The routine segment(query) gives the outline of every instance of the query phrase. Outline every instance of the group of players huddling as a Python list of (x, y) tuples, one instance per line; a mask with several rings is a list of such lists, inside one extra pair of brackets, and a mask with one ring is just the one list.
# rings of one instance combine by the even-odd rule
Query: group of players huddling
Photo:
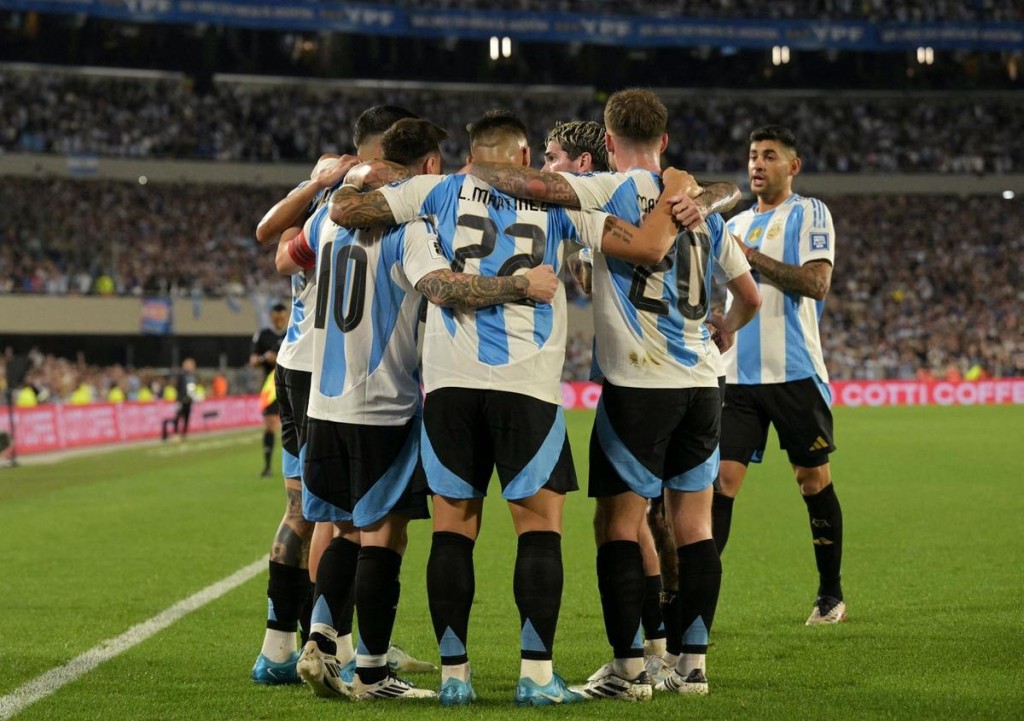
[[(759, 461), (774, 423), (808, 507), (820, 582), (809, 625), (838, 623), (846, 617), (840, 581), (842, 514), (829, 478), (832, 421), (817, 326), (831, 277), (835, 241), (831, 217), (822, 202), (793, 194), (791, 181), (801, 168), (795, 138), (785, 127), (767, 126), (751, 134), (749, 172), (756, 205), (725, 223), (721, 217), (740, 197), (732, 183), (700, 185), (687, 172), (659, 167), (667, 142), (667, 109), (650, 90), (629, 89), (610, 96), (602, 125), (587, 120), (559, 124), (548, 134), (543, 171), (533, 170), (525, 125), (512, 114), (496, 110), (470, 124), (470, 156), (461, 173), (441, 176), (443, 129), (393, 105), (365, 111), (354, 127), (356, 156), (324, 156), (304, 183), (268, 211), (256, 232), (261, 242), (277, 243), (276, 267), (293, 278), (292, 315), (275, 367), (288, 506), (272, 547), (267, 632), (252, 675), (258, 683), (306, 682), (317, 695), (361, 700), (436, 697), (443, 706), (462, 706), (475, 700), (468, 652), (469, 622), (475, 587), (473, 553), (488, 485), (495, 468), (518, 538), (513, 588), (520, 619), (521, 667), (513, 698), (521, 707), (602, 699), (647, 700), (654, 690), (706, 695), (705, 657), (721, 584), (720, 553), (728, 536), (732, 505), (750, 461)], [(606, 632), (614, 657), (580, 685), (569, 686), (551, 667), (562, 592), (562, 509), (566, 494), (578, 489), (561, 403), (560, 379), (567, 335), (566, 297), (558, 275), (566, 263), (593, 299), (595, 335), (594, 378), (604, 383), (589, 446), (589, 495), (596, 498), (597, 575)], [(427, 597), (441, 662), (440, 691), (418, 688), (397, 674), (434, 668), (391, 645), (409, 520), (429, 518), (427, 496), (432, 496), (433, 535), (427, 568)], [(711, 279), (728, 289), (727, 311), (711, 313)], [(421, 361), (416, 347), (421, 318), (425, 318)], [(358, 619), (358, 646), (352, 646), (353, 606)], [(583, 249), (565, 259), (566, 240)]]

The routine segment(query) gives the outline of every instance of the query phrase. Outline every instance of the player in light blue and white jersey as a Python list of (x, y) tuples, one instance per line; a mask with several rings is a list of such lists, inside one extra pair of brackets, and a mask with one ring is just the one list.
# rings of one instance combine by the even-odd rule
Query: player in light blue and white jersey
[(737, 334), (735, 346), (725, 354), (727, 381), (722, 434), (722, 458), (719, 487), (714, 500), (715, 540), (720, 551), (724, 549), (729, 534), (733, 502), (741, 487), (749, 462), (760, 462), (765, 449), (769, 424), (774, 425), (793, 469), (809, 515), (819, 580), (818, 592), (807, 625), (834, 624), (843, 621), (847, 613), (840, 582), (842, 547), (842, 511), (831, 481), (829, 454), (835, 450), (827, 371), (823, 361), (818, 324), (830, 285), (836, 244), (835, 232), (829, 209), (819, 200), (794, 194), (791, 183), (802, 167), (793, 132), (781, 126), (766, 126), (751, 133), (748, 161), (750, 184), (758, 204), (729, 221), (729, 229), (739, 240), (755, 273), (764, 301), (759, 318)]
[[(488, 483), (495, 466), (519, 536), (514, 585), (521, 626), (521, 667), (514, 700), (520, 705), (543, 705), (583, 700), (552, 672), (552, 650), (561, 597), (561, 512), (565, 493), (577, 488), (560, 401), (560, 374), (563, 363), (566, 323), (562, 288), (551, 306), (509, 305), (467, 313), (429, 309), (423, 362), (426, 396), (422, 458), (434, 499), (434, 536), (428, 568), (428, 596), (442, 660), (441, 703), (460, 706), (475, 699), (470, 683), (467, 646), (468, 624), (474, 590), (472, 553)], [(542, 263), (561, 266), (563, 240), (574, 240), (599, 249), (649, 261), (660, 258), (672, 242), (675, 231), (668, 205), (640, 230), (602, 213), (571, 213), (547, 204), (516, 200), (467, 175), (440, 178), (420, 177), (364, 195), (335, 196), (331, 216), (343, 224), (392, 223), (427, 213), (437, 218), (442, 247), (454, 268), (486, 276), (534, 267)], [(525, 126), (513, 115), (498, 113), (486, 116), (471, 126), (470, 141), (473, 157), (529, 164)]]
[[(300, 272), (291, 276), (292, 294), (291, 317), (275, 359), (274, 378), (278, 410), (281, 420), (282, 466), (287, 501), (284, 515), (275, 534), (270, 553), (268, 589), (268, 611), (263, 646), (252, 671), (253, 680), (262, 684), (298, 683), (296, 668), (299, 653), (296, 646), (296, 624), (301, 627), (303, 637), (308, 636), (312, 597), (312, 586), (307, 568), (310, 542), (314, 525), (302, 516), (300, 449), (304, 434), (304, 423), (312, 361), (312, 338), (308, 332), (313, 314), (307, 311), (314, 299), (315, 283)], [(326, 190), (339, 180), (356, 159), (352, 157), (346, 164), (335, 155), (322, 156), (312, 172), (309, 181), (304, 181), (268, 211), (257, 227), (256, 238), (263, 245), (277, 243), (279, 252), (320, 204)], [(273, 433), (267, 433), (263, 444), (273, 443)]]
[[(301, 459), (306, 436), (306, 414), (313, 361), (312, 334), (316, 288), (316, 275), (291, 266), (287, 251), (290, 240), (301, 231), (302, 225), (320, 206), (354, 162), (381, 157), (380, 142), (384, 132), (398, 119), (415, 116), (408, 110), (395, 106), (375, 106), (362, 113), (354, 124), (353, 133), (357, 156), (323, 155), (309, 177), (268, 211), (256, 229), (257, 240), (264, 244), (277, 243), (277, 266), (291, 278), (293, 296), (291, 320), (276, 358), (275, 378), (277, 401), (280, 409), (285, 487), (288, 500), (285, 513), (271, 546), (267, 629), (262, 650), (253, 669), (253, 680), (266, 684), (298, 682), (296, 667), (299, 655), (295, 641), (295, 625), (298, 618), (304, 642), (308, 637), (313, 598), (312, 584), (319, 558), (337, 530), (331, 523), (314, 524), (302, 516)], [(333, 553), (349, 558), (353, 575), (359, 550), (358, 534), (349, 523)], [(389, 662), (400, 670), (432, 670), (434, 666), (412, 658), (396, 645), (389, 650)], [(345, 616), (334, 619), (348, 648), (345, 660), (352, 658), (352, 667), (344, 674), (350, 682), (355, 664), (351, 644), (351, 610)]]
[[(426, 488), (419, 465), (420, 397), (416, 336), (422, 299), (464, 309), (514, 301), (550, 301), (559, 285), (551, 266), (542, 266), (515, 277), (480, 278), (453, 272), (441, 252), (433, 223), (427, 217), (383, 232), (344, 230), (331, 221), (324, 207), (308, 221), (302, 235), (288, 249), (296, 265), (307, 265), (311, 254), (317, 258), (318, 294), (313, 332), (315, 358), (310, 397), (304, 509), (307, 518), (325, 521), (349, 516), (360, 531), (361, 548), (354, 591), (361, 633), (352, 694), (356, 700), (427, 697), (435, 694), (412, 686), (388, 671), (386, 655), (398, 600), (398, 576), (406, 540), (405, 528), (410, 519), (427, 517)], [(330, 657), (334, 615), (343, 607), (349, 587), (333, 581), (338, 570), (332, 558), (326, 553), (319, 569), (311, 638), (299, 661), (299, 672), (327, 692), (344, 692), (341, 685), (331, 680), (336, 665)], [(447, 133), (424, 120), (398, 122), (383, 140), (384, 155), (415, 173), (436, 172), (440, 166), (439, 144)]]
[[(713, 213), (706, 218), (689, 198), (687, 207), (679, 210), (691, 229), (681, 231), (668, 254), (653, 264), (633, 265), (595, 252), (592, 284), (595, 319), (595, 366), (605, 383), (591, 439), (590, 495), (597, 498), (598, 573), (606, 630), (615, 657), (578, 689), (592, 698), (650, 699), (651, 688), (639, 635), (645, 584), (640, 539), (648, 499), (665, 493), (677, 538), (680, 574), (683, 653), (673, 673), (658, 687), (674, 691), (707, 693), (704, 669), (707, 638), (717, 600), (720, 568), (711, 535), (711, 486), (716, 475), (720, 404), (711, 335), (707, 329), (711, 273), (716, 264), (741, 299), (727, 317), (711, 319), (721, 335), (744, 325), (757, 310), (757, 294), (746, 263), (725, 234), (723, 220)], [(667, 110), (653, 92), (629, 89), (612, 95), (605, 109), (606, 145), (612, 166), (622, 172), (581, 176), (472, 165), (471, 171), (505, 190), (527, 193), (531, 198), (602, 210), (635, 222), (652, 210), (661, 191), (660, 155), (667, 143)]]

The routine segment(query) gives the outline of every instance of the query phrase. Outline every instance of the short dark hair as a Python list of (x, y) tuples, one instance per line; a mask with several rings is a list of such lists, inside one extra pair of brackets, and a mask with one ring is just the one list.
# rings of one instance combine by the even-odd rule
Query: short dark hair
[(503, 109), (491, 109), (480, 118), (467, 126), (469, 133), (471, 147), (481, 141), (485, 144), (494, 144), (498, 136), (505, 135), (518, 135), (525, 139), (528, 137), (527, 127), (521, 119), (510, 111)]
[(633, 88), (615, 92), (607, 101), (604, 112), (604, 122), (609, 131), (616, 136), (636, 142), (647, 143), (659, 140), (667, 131), (668, 112), (664, 104), (652, 90)]
[(751, 143), (772, 140), (776, 141), (793, 151), (794, 155), (799, 156), (795, 134), (788, 128), (784, 126), (775, 124), (769, 124), (756, 129), (750, 133), (749, 139)]
[(353, 130), (353, 142), (357, 148), (365, 142), (368, 137), (382, 134), (397, 121), (404, 118), (418, 118), (415, 114), (403, 107), (394, 105), (378, 105), (365, 110), (355, 122)]
[(546, 143), (557, 142), (572, 161), (578, 159), (582, 153), (586, 152), (591, 155), (593, 170), (599, 172), (609, 170), (609, 164), (605, 142), (605, 128), (595, 121), (571, 121), (557, 123), (549, 132), (546, 138)]
[(448, 137), (448, 132), (426, 119), (405, 118), (398, 121), (384, 133), (381, 143), (384, 159), (402, 165), (409, 165), (421, 159), (430, 152), (439, 151), (439, 144)]
[(277, 302), (270, 308), (271, 312), (280, 312), (288, 310), (287, 306), (282, 302)]

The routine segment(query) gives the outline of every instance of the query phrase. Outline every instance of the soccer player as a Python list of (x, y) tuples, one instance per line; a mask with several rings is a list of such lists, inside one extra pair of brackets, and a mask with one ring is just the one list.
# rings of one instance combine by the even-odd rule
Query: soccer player
[[(255, 682), (269, 684), (299, 682), (296, 666), (299, 656), (295, 635), (296, 623), (301, 627), (303, 644), (308, 639), (316, 566), (335, 529), (333, 523), (322, 524), (314, 537), (314, 524), (302, 516), (301, 457), (304, 453), (308, 399), (313, 360), (312, 332), (316, 295), (316, 276), (300, 269), (292, 275), (292, 313), (286, 336), (276, 359), (275, 386), (281, 413), (282, 456), (287, 505), (270, 551), (267, 626), (262, 649), (252, 670)], [(277, 243), (279, 256), (286, 253), (288, 241), (301, 230), (302, 225), (330, 195), (326, 194), (358, 160), (381, 157), (380, 142), (385, 130), (398, 119), (415, 116), (408, 110), (395, 106), (375, 106), (362, 113), (354, 125), (353, 134), (358, 157), (324, 155), (314, 168), (309, 181), (302, 183), (268, 211), (257, 227), (257, 240), (264, 244)], [(397, 646), (388, 651), (391, 663), (409, 670), (432, 670), (434, 666), (413, 660)], [(342, 544), (341, 554), (350, 557), (353, 574), (358, 550), (358, 533), (347, 527), (349, 543)], [(347, 611), (334, 620), (350, 643), (346, 662), (351, 656), (351, 603)], [(353, 670), (349, 668), (345, 676), (351, 682)]]
[[(308, 221), (303, 235), (288, 247), (294, 265), (308, 268), (319, 255), (317, 317), (313, 331), (315, 357), (309, 413), (309, 439), (306, 458), (307, 517), (332, 521), (339, 510), (351, 516), (361, 543), (355, 579), (355, 600), (361, 634), (351, 695), (356, 700), (433, 697), (434, 692), (416, 688), (389, 671), (387, 653), (399, 595), (398, 579), (409, 519), (427, 517), (426, 488), (418, 462), (420, 431), (416, 336), (422, 294), (433, 303), (466, 310), (492, 304), (525, 300), (549, 302), (559, 285), (551, 266), (534, 267), (522, 275), (482, 278), (453, 272), (439, 250), (435, 226), (427, 218), (390, 230), (382, 237), (368, 231), (343, 231), (331, 221), (325, 207)], [(311, 639), (299, 661), (299, 673), (325, 695), (345, 693), (336, 679), (333, 618), (349, 590), (337, 579), (334, 559), (326, 553), (319, 569)], [(441, 159), (439, 144), (448, 134), (426, 121), (401, 120), (383, 138), (384, 155), (414, 174), (439, 172)]]
[[(704, 214), (689, 197), (678, 213), (688, 230), (681, 231), (669, 253), (655, 264), (632, 265), (597, 252), (594, 258), (594, 284), (596, 365), (605, 382), (591, 438), (589, 494), (597, 498), (596, 528), (598, 574), (606, 631), (615, 656), (578, 689), (591, 698), (649, 699), (652, 691), (639, 634), (645, 590), (640, 540), (648, 499), (665, 494), (678, 548), (683, 652), (673, 673), (657, 686), (662, 689), (687, 693), (706, 693), (705, 656), (721, 580), (721, 567), (711, 534), (711, 487), (717, 473), (721, 405), (708, 319), (721, 334), (730, 334), (751, 320), (760, 302), (748, 266), (725, 233), (721, 216)], [(654, 208), (661, 188), (660, 156), (667, 144), (667, 109), (651, 91), (632, 89), (612, 94), (605, 108), (606, 143), (611, 164), (619, 173), (584, 176), (548, 174), (474, 162), (469, 170), (502, 190), (526, 194), (535, 200), (563, 202), (585, 208), (598, 208), (635, 222)], [(709, 293), (713, 264), (718, 266), (736, 298), (727, 316), (709, 317)]]
[(279, 404), (276, 397), (276, 389), (274, 385), (274, 374), (278, 352), (284, 340), (288, 321), (288, 308), (282, 303), (278, 302), (271, 307), (270, 312), (271, 326), (263, 328), (255, 333), (252, 340), (250, 363), (252, 367), (261, 369), (265, 374), (263, 387), (260, 394), (261, 410), (264, 420), (263, 448), (264, 466), (260, 476), (269, 478), (272, 474), (271, 465), (275, 436), (280, 429)]
[(592, 121), (571, 121), (556, 124), (548, 133), (545, 142), (543, 172), (568, 172), (578, 174), (596, 172), (604, 172), (609, 169), (607, 151), (604, 144), (604, 129), (599, 123)]
[[(465, 313), (431, 307), (428, 312), (423, 364), (426, 394), (422, 457), (434, 503), (434, 530), (426, 588), (442, 661), (441, 704), (465, 705), (477, 698), (472, 688), (467, 647), (469, 618), (475, 589), (473, 549), (480, 527), (484, 497), (495, 465), (518, 538), (513, 587), (521, 625), (521, 666), (514, 701), (521, 707), (583, 701), (553, 670), (551, 658), (562, 592), (561, 522), (565, 493), (578, 489), (561, 406), (560, 372), (564, 361), (566, 327), (564, 291), (560, 288), (551, 306), (509, 304)], [(563, 240), (574, 240), (638, 262), (656, 262), (672, 246), (676, 232), (670, 209), (692, 179), (676, 170), (661, 202), (640, 230), (604, 213), (571, 213), (546, 204), (515, 200), (471, 176), (417, 177), (361, 196), (344, 187), (332, 202), (331, 217), (345, 226), (400, 223), (424, 214), (436, 216), (444, 253), (455, 268), (487, 277), (546, 264), (561, 266)], [(471, 158), (528, 166), (530, 157), (525, 127), (516, 116), (499, 112), (486, 115), (470, 127)], [(390, 180), (378, 165), (369, 167), (377, 182)], [(346, 177), (346, 184), (361, 181), (358, 166)]]
[(733, 504), (751, 462), (760, 462), (765, 451), (769, 423), (774, 426), (787, 454), (808, 512), (819, 579), (816, 600), (806, 625), (835, 624), (846, 619), (846, 607), (840, 582), (843, 516), (831, 479), (829, 456), (835, 450), (827, 371), (823, 360), (818, 324), (830, 285), (835, 251), (835, 231), (829, 210), (821, 201), (794, 193), (792, 183), (802, 166), (794, 134), (784, 126), (770, 125), (751, 132), (747, 173), (758, 204), (730, 220), (728, 228), (739, 238), (765, 300), (759, 319), (738, 333), (734, 346), (724, 355), (727, 379), (722, 435), (722, 461), (714, 508), (715, 540), (721, 553), (729, 537)]

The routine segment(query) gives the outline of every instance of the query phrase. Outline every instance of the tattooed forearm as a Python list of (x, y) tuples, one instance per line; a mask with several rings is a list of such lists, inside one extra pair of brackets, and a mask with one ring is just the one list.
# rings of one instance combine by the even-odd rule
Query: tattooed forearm
[(350, 228), (362, 228), (388, 226), (396, 224), (388, 202), (380, 192), (360, 193), (353, 188), (341, 187), (332, 197), (330, 216), (332, 220), (339, 225)]
[(704, 192), (694, 200), (703, 210), (705, 216), (715, 213), (723, 213), (731, 210), (742, 197), (741, 191), (735, 184), (727, 182), (717, 182), (704, 185)]
[(815, 261), (799, 266), (783, 263), (762, 254), (754, 249), (747, 252), (747, 258), (752, 268), (767, 278), (784, 291), (793, 292), (818, 300), (823, 300), (829, 291), (832, 265), (826, 261)]
[(578, 196), (566, 179), (559, 174), (539, 171), (527, 167), (501, 163), (474, 162), (469, 167), (469, 172), (499, 190), (513, 196), (556, 204), (573, 208), (579, 208), (580, 204)]
[(605, 220), (603, 238), (606, 240), (611, 238), (628, 245), (634, 240), (637, 228), (622, 221), (613, 216), (609, 215)]
[(526, 299), (530, 281), (524, 275), (510, 276), (488, 277), (459, 273), (448, 270), (438, 270), (423, 277), (415, 287), (431, 302), (441, 306), (468, 310)]

